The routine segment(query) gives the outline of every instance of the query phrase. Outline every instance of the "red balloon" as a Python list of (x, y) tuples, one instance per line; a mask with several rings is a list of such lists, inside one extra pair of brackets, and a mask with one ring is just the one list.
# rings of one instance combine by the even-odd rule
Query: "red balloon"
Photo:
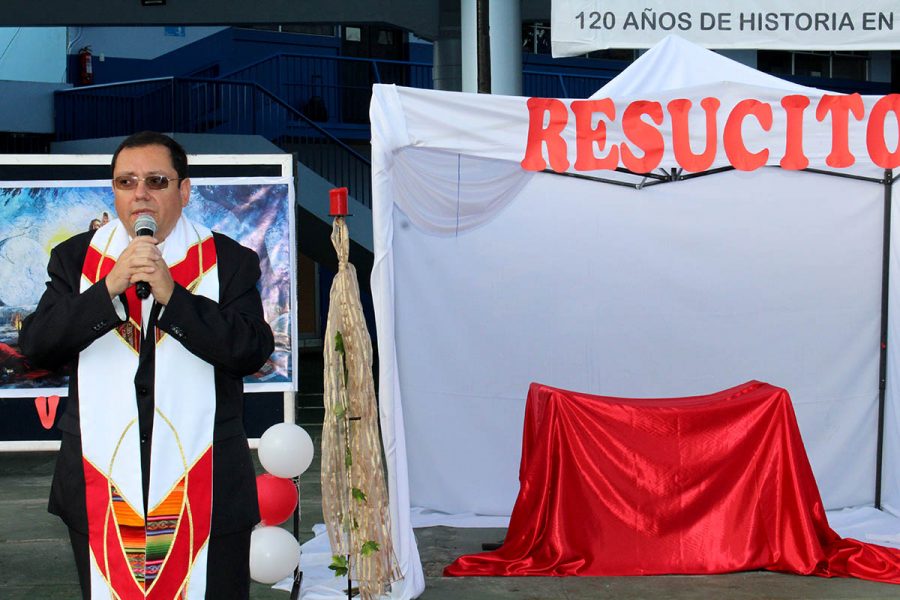
[(259, 510), (262, 526), (276, 526), (287, 520), (293, 513), (298, 503), (298, 491), (292, 480), (278, 477), (268, 474), (262, 474), (256, 477)]

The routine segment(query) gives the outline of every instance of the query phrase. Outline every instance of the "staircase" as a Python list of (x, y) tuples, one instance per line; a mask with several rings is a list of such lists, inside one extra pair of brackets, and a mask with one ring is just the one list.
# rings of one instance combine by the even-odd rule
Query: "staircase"
[(258, 83), (217, 79), (177, 77), (164, 78), (76, 88), (55, 94), (57, 141), (123, 136), (142, 130), (150, 130), (189, 133), (260, 135), (283, 148), (290, 146), (297, 150), (298, 157), (313, 170), (336, 185), (348, 187), (352, 196), (366, 206), (371, 206), (369, 189), (370, 167), (368, 160), (330, 132)]

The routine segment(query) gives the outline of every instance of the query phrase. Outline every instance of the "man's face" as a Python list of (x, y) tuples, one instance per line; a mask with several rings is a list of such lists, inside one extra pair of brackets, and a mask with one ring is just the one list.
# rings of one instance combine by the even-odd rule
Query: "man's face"
[[(140, 214), (150, 214), (157, 223), (156, 239), (163, 241), (173, 229), (190, 197), (190, 180), (177, 180), (178, 176), (173, 166), (168, 148), (161, 145), (150, 145), (141, 147), (125, 148), (119, 152), (112, 177), (133, 176), (140, 178), (135, 189), (121, 190), (114, 186), (115, 206), (118, 217), (126, 226), (130, 234), (134, 235), (134, 223)], [(163, 175), (170, 179), (168, 188), (159, 190), (149, 189), (143, 179), (152, 175)]]

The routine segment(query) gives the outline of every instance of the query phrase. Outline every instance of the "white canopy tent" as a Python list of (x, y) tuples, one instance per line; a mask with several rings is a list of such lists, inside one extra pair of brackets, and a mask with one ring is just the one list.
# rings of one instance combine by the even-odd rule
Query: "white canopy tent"
[[(528, 99), (376, 86), (371, 104), (375, 263), (372, 276), (380, 362), (380, 404), (396, 548), (406, 580), (395, 588), (395, 597), (415, 597), (425, 586), (411, 526), (419, 524), (495, 525), (509, 517), (516, 495), (525, 396), (531, 381), (584, 392), (631, 397), (670, 397), (706, 394), (756, 378), (788, 389), (792, 397), (807, 450), (827, 509), (873, 506), (876, 498), (885, 216), (888, 173), (868, 160), (865, 123), (850, 119), (850, 147), (857, 164), (839, 172), (856, 178), (767, 167), (748, 172), (733, 170), (679, 180), (670, 148), (664, 153), (660, 180), (605, 170), (568, 176), (522, 169), (529, 124)], [(695, 105), (709, 95), (721, 100), (719, 132), (731, 107), (748, 97), (777, 106), (785, 94), (804, 94), (814, 102), (804, 119), (804, 150), (812, 168), (826, 170), (832, 141), (830, 123), (815, 119), (815, 102), (824, 92), (780, 81), (674, 38), (651, 50), (597, 94), (617, 101), (691, 99)], [(888, 514), (868, 514), (871, 520), (835, 519), (864, 528), (853, 535), (884, 543), (900, 510), (900, 417), (897, 413), (896, 353), (888, 347), (881, 501)], [(776, 165), (784, 152), (785, 117), (777, 112), (769, 132), (744, 123), (744, 143), (749, 150), (770, 149), (768, 165)], [(691, 113), (691, 147), (703, 150), (703, 120)], [(900, 339), (895, 321), (900, 293), (892, 276), (890, 306), (892, 339)], [(561, 134), (574, 154), (576, 134), (571, 119)], [(621, 128), (609, 126), (609, 143), (625, 143)], [(720, 150), (709, 169), (729, 166)], [(896, 271), (897, 243), (891, 239), (891, 267)], [(896, 139), (897, 123), (889, 122), (887, 139)], [(864, 98), (867, 114), (877, 98)]]
[(787, 81), (734, 61), (722, 55), (687, 41), (671, 34), (644, 53), (624, 71), (590, 97), (594, 98), (611, 97), (616, 98), (697, 86), (729, 82), (802, 93), (821, 91)]

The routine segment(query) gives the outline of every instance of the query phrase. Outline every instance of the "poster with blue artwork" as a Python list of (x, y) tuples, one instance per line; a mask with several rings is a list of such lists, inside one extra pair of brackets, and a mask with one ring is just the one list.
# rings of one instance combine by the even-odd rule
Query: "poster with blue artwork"
[[(64, 182), (0, 182), (0, 397), (32, 397), (51, 394), (65, 395), (68, 375), (65, 371), (50, 372), (32, 367), (19, 351), (18, 334), (24, 319), (35, 308), (47, 281), (46, 267), (52, 247), (72, 236), (115, 218), (112, 190), (108, 181), (68, 181)], [(192, 179), (191, 199), (183, 211), (186, 216), (234, 239), (257, 252), (260, 258), (262, 275), (259, 284), (266, 318), (275, 336), (275, 350), (261, 370), (244, 380), (247, 392), (296, 390), (295, 350), (296, 346), (293, 268), (294, 263), (293, 184), (289, 177), (244, 177), (238, 178)]]

